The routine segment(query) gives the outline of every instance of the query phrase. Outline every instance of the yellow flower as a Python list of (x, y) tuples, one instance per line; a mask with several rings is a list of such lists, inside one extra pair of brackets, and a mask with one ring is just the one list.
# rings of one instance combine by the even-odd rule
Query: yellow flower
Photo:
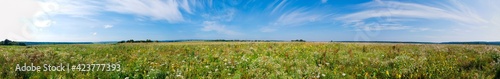
[(366, 79), (369, 75), (366, 71), (365, 73), (365, 77)]
[(391, 75), (388, 73), (390, 72), (386, 70), (386, 74), (389, 75)]

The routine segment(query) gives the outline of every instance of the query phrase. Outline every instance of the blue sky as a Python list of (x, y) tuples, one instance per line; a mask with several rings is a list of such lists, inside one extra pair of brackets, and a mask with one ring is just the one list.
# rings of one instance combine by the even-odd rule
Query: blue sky
[(5, 11), (0, 16), (4, 17), (0, 21), (5, 22), (1, 25), (0, 39), (10, 39), (22, 41), (113, 41), (133, 39), (170, 40), (183, 39), (232, 39), (255, 40), (285, 40), (302, 39), (310, 41), (417, 41), (433, 42), (454, 41), (500, 41), (500, 1), (496, 0), (382, 0), (77, 0), (10, 0), (1, 3), (0, 10)]

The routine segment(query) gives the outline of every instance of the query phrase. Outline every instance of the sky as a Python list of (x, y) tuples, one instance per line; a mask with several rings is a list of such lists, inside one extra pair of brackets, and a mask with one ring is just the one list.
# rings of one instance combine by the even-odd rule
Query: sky
[(0, 5), (0, 39), (8, 39), (18, 41), (78, 42), (117, 41), (130, 39), (143, 40), (147, 39), (158, 40), (201, 39), (228, 39), (251, 40), (286, 40), (303, 39), (307, 41), (408, 41), (431, 42), (464, 41), (500, 41), (500, 4), (500, 0), (4, 0)]

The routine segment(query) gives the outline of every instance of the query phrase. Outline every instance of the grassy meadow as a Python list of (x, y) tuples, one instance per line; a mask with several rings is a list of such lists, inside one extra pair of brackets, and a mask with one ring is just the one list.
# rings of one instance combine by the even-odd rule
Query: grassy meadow
[[(0, 78), (4, 79), (27, 78), (105, 78), (128, 78), (132, 79), (143, 78), (149, 79), (180, 78), (188, 78), (192, 79), (205, 78), (277, 78), (432, 78), (494, 78), (500, 67), (500, 46), (484, 45), (449, 45), (427, 44), (399, 44), (349, 43), (307, 42), (303, 43), (295, 42), (270, 42), (264, 43), (254, 42), (179, 42), (177, 43), (140, 43), (106, 44), (70, 45), (57, 45), (21, 46), (0, 46)], [(91, 71), (49, 72), (37, 71), (31, 72), (15, 71), (16, 64), (22, 64), (25, 63), (34, 63), (34, 65), (67, 63), (72, 65), (81, 64), (100, 64), (109, 63), (121, 65), (121, 71)]]

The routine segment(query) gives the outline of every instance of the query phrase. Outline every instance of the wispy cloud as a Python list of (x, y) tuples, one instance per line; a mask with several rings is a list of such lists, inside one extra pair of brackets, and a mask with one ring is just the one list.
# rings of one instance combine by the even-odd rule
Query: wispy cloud
[(112, 26), (114, 25), (104, 25), (104, 27), (105, 29), (110, 28), (114, 27)]
[(322, 3), (325, 3), (329, 0), (321, 0)]
[(120, 0), (111, 0), (109, 5), (106, 6), (109, 11), (112, 11), (120, 13), (129, 14), (135, 14), (137, 15), (149, 17), (155, 20), (166, 20), (171, 23), (176, 23), (185, 21), (183, 14), (181, 10), (185, 11), (188, 13), (192, 14), (191, 7), (190, 9), (189, 2), (186, 0), (181, 1), (173, 0), (169, 0), (165, 1), (159, 0), (128, 0), (124, 1)]
[(56, 22), (52, 20), (51, 20), (49, 15), (44, 12), (37, 12), (34, 16), (32, 22), (33, 20), (33, 25), (37, 27), (43, 27), (41, 28), (46, 27), (47, 27), (53, 24), (54, 23)]
[(357, 22), (354, 24), (352, 25), (359, 29), (366, 31), (372, 31), (387, 30), (399, 30), (410, 29), (410, 27), (408, 26), (404, 26), (400, 24), (385, 24), (369, 23), (367, 24), (363, 22)]
[(242, 34), (231, 30), (228, 30), (225, 25), (220, 24), (214, 21), (205, 21), (204, 20), (203, 25), (202, 31), (216, 31), (216, 32), (228, 35), (239, 35)]
[(303, 9), (298, 9), (284, 14), (280, 16), (276, 22), (272, 25), (285, 26), (297, 26), (302, 25), (309, 22), (313, 22), (318, 20), (322, 18), (320, 17), (323, 15), (311, 13), (310, 11), (306, 11)]
[(102, 9), (103, 3), (100, 1), (87, 0), (77, 1), (59, 0), (43, 0), (38, 3), (41, 5), (43, 12), (53, 15), (59, 15), (57, 14), (68, 15), (74, 17), (84, 17), (88, 16), (100, 14), (98, 13), (104, 10)]
[(233, 8), (228, 8), (223, 10), (217, 11), (211, 11), (211, 13), (207, 13), (202, 15), (202, 17), (206, 18), (204, 19), (206, 20), (217, 21), (228, 22), (232, 21), (234, 17), (236, 14), (236, 12), (237, 10)]
[(268, 26), (261, 28), (261, 32), (272, 32), (276, 30), (276, 28), (283, 27), (287, 27), (302, 26), (312, 22), (321, 21), (323, 18), (328, 16), (327, 14), (319, 13), (315, 13), (315, 11), (311, 10), (307, 10), (304, 8), (300, 8), (298, 9), (297, 9), (287, 12), (284, 13), (273, 22), (270, 22), (270, 24)]
[(271, 14), (273, 14), (278, 11), (282, 11), (285, 6), (288, 5), (289, 1), (288, 3), (288, 0), (276, 0), (273, 4), (269, 5), (268, 8), (272, 8)]
[[(358, 6), (368, 8), (362, 11), (349, 14), (336, 18), (338, 20), (346, 23), (352, 25), (357, 25), (354, 23), (362, 22), (370, 24), (368, 25), (360, 25), (363, 26), (370, 26), (374, 23), (379, 24), (375, 26), (385, 26), (387, 21), (394, 23), (393, 19), (427, 19), (442, 20), (446, 20), (466, 24), (481, 24), (489, 22), (482, 18), (476, 17), (479, 15), (468, 10), (468, 12), (463, 12), (466, 10), (458, 10), (458, 11), (451, 9), (447, 9), (440, 7), (420, 4), (414, 3), (408, 3), (392, 1), (372, 1)], [(375, 21), (370, 19), (377, 19)], [(355, 26), (358, 27), (360, 26)]]
[[(78, 1), (58, 0), (41, 0), (39, 1), (38, 2), (40, 8), (41, 8), (37, 13), (33, 15), (32, 22), (33, 22), (33, 26), (35, 26), (38, 28), (43, 28), (51, 26), (57, 22), (54, 17), (59, 16), (67, 16), (76, 18), (80, 18), (88, 20), (97, 20), (90, 17), (100, 15), (103, 10), (102, 7), (103, 3), (101, 3), (97, 1), (88, 0), (84, 1)], [(66, 21), (61, 21), (64, 22), (68, 22)]]
[[(437, 37), (443, 37), (438, 40), (477, 40), (481, 38), (488, 39), (500, 39), (500, 38), (487, 38), (485, 37), (499, 36), (500, 30), (500, 26), (498, 23), (500, 15), (496, 14), (500, 11), (500, 6), (491, 3), (500, 3), (500, 1), (466, 1), (450, 0), (430, 2), (403, 2), (395, 1), (378, 0), (358, 5), (362, 10), (357, 12), (345, 14), (335, 18), (338, 21), (342, 22), (347, 26), (351, 26), (361, 30), (409, 30), (410, 32), (427, 31), (437, 31), (441, 34), (433, 34)], [(458, 36), (463, 37), (478, 37), (474, 39), (466, 38), (468, 39), (462, 38), (452, 39), (448, 36)], [(451, 29), (467, 29), (467, 31), (455, 32)], [(421, 27), (426, 24), (435, 26), (437, 27)], [(439, 26), (434, 24), (444, 24)], [(438, 30), (447, 30), (449, 31), (440, 31)]]

